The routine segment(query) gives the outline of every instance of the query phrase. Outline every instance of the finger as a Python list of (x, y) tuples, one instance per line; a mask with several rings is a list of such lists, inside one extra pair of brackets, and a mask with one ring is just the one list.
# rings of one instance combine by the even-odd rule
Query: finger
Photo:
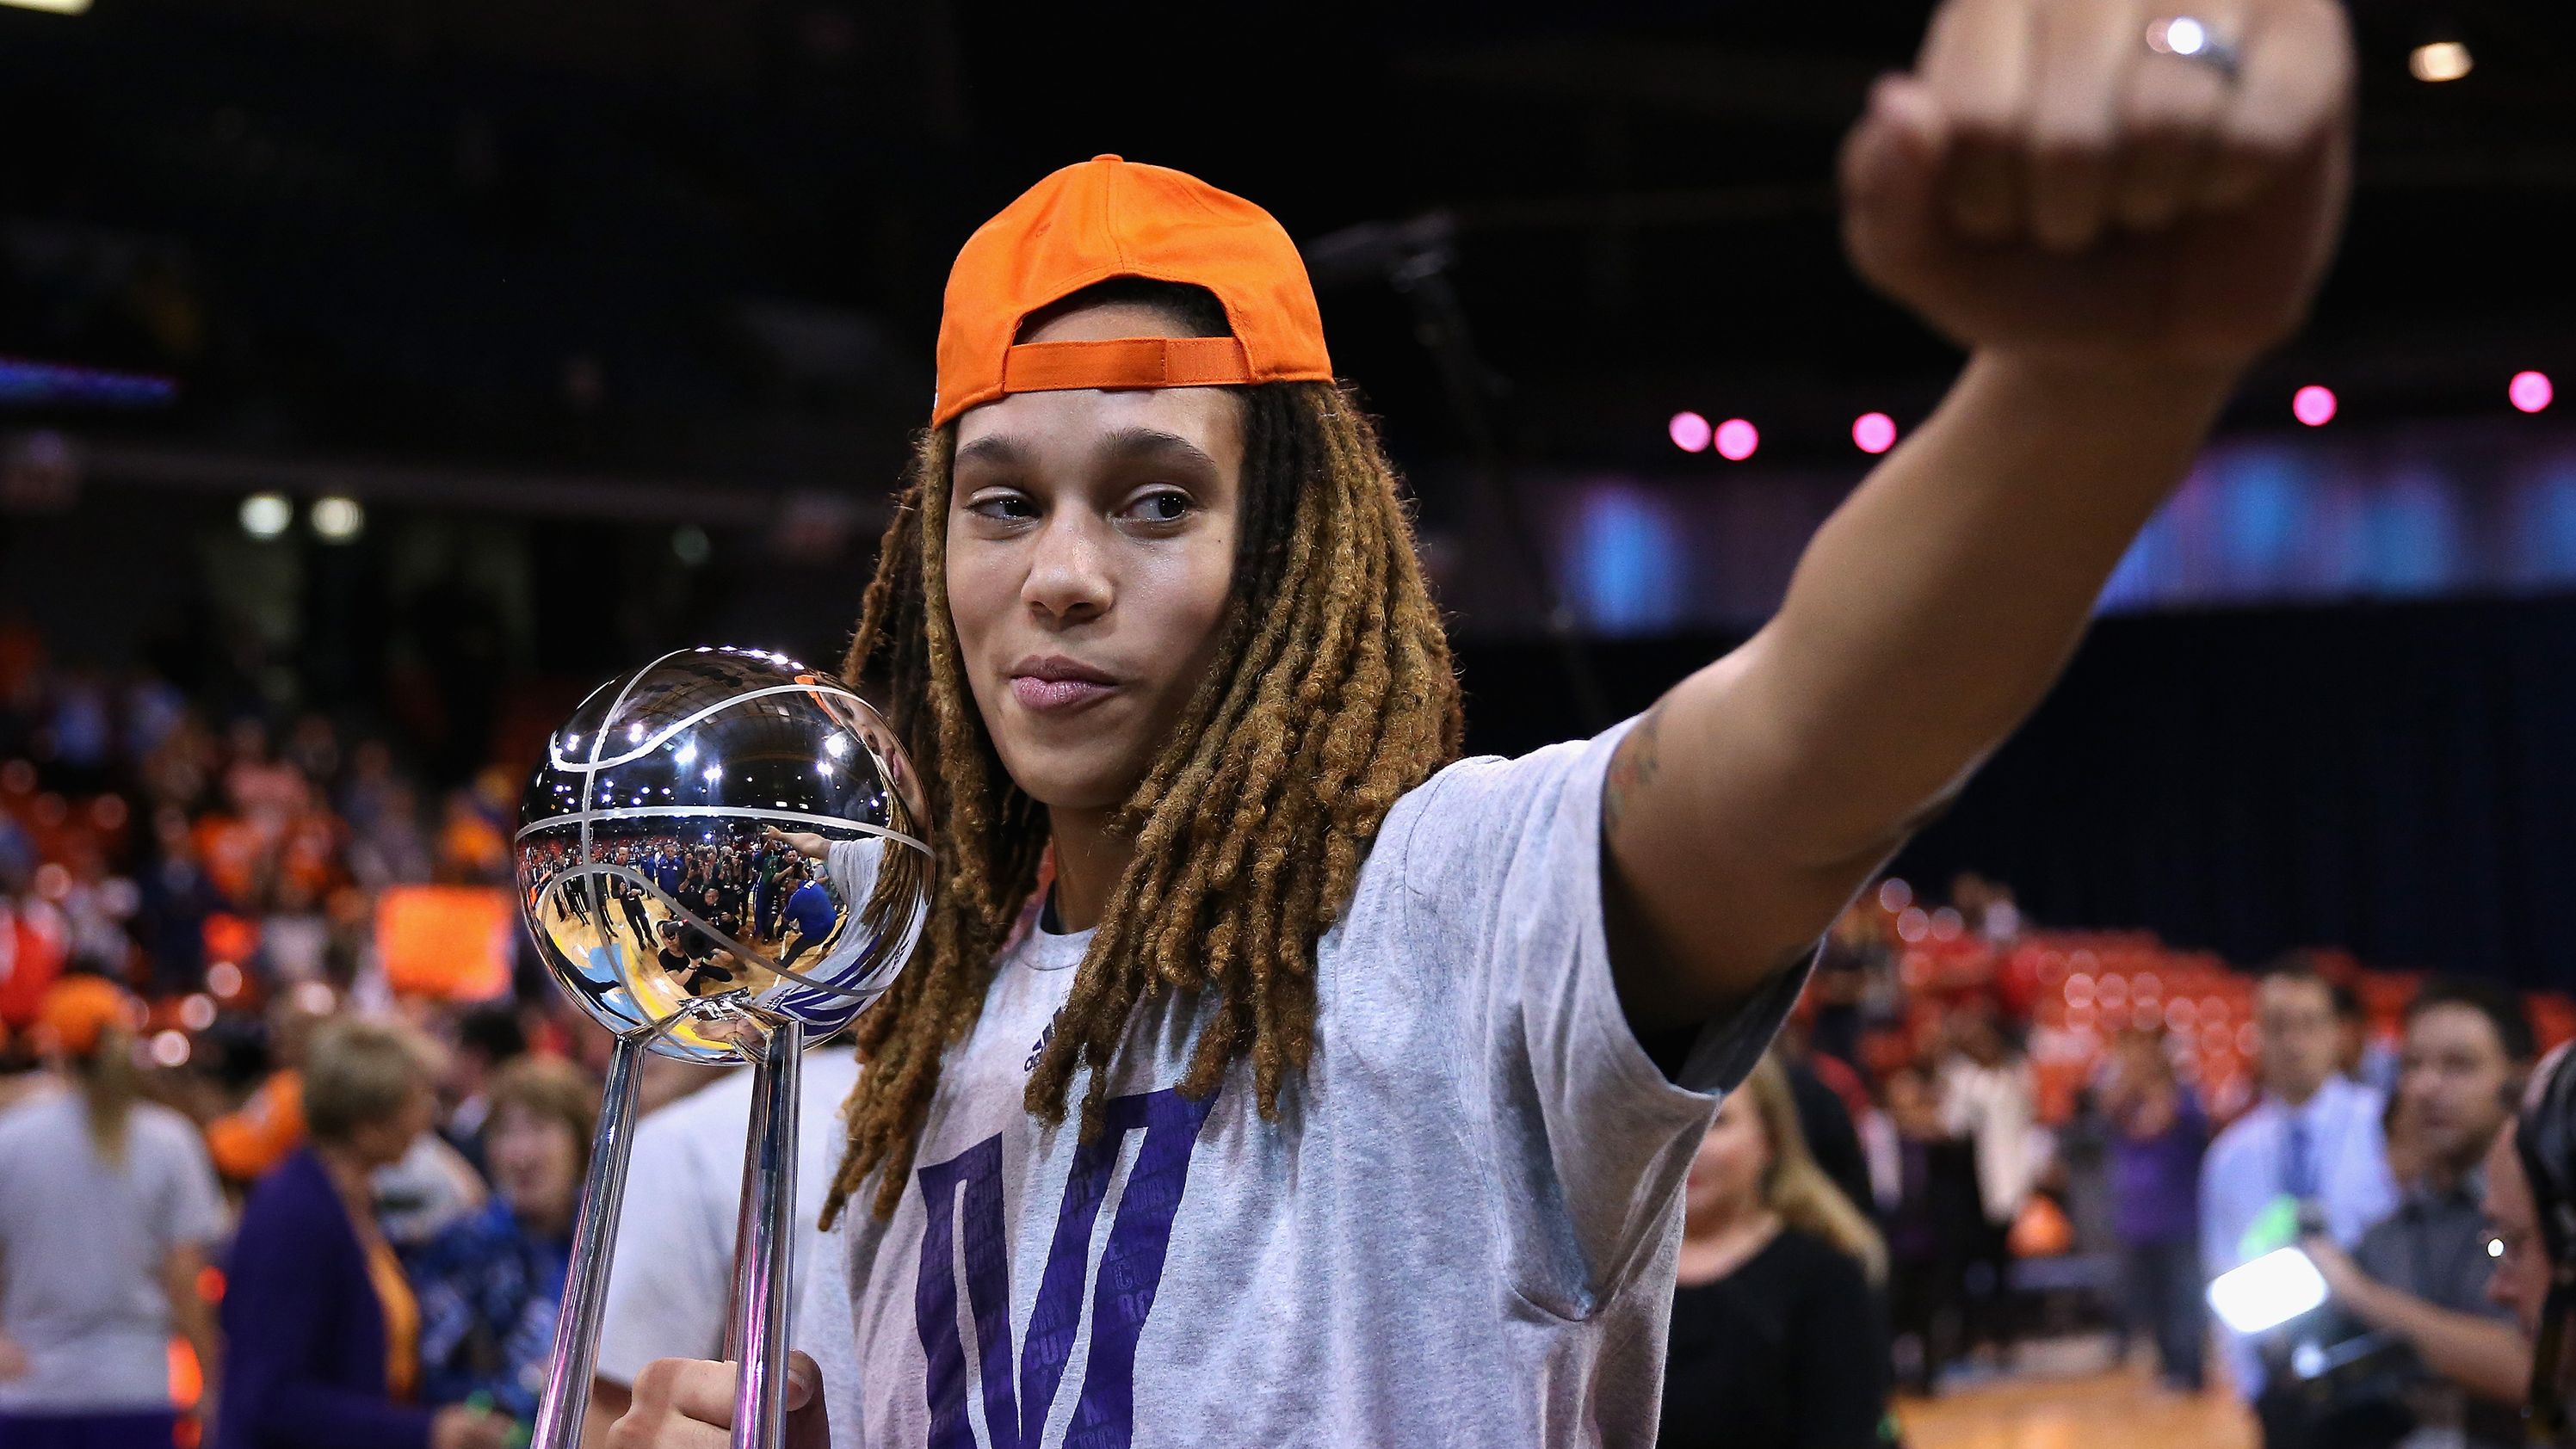
[(2342, 122), (2351, 104), (2352, 80), (2350, 40), (2343, 9), (2324, 0), (2297, 0), (2267, 9), (2254, 18), (2240, 47), (2240, 69), (2215, 131), (2211, 159), (2196, 200), (2203, 209), (2224, 210), (2243, 205), (2283, 173), (2297, 165)]
[(2032, 95), (2025, 153), (2029, 162), (2030, 232), (2041, 245), (2062, 252), (2082, 251), (2098, 238), (2108, 213), (2118, 107), (2125, 73), (2141, 50), (2137, 0), (2053, 4), (2040, 14), (2031, 83)]
[(1947, 120), (1927, 85), (1911, 76), (1890, 75), (1873, 86), (1866, 111), (1847, 139), (1840, 162), (1846, 247), (1858, 272), (1883, 289), (1900, 293), (1923, 262), (1934, 233), (1946, 230), (1940, 189), (1949, 139)]
[(791, 1351), (787, 1365), (787, 1383), (784, 1396), (784, 1407), (787, 1412), (796, 1412), (817, 1398), (821, 1391), (821, 1378), (818, 1364), (811, 1356), (801, 1351)]
[[(2212, 152), (2212, 133), (2232, 91), (2228, 77), (2216, 67), (2186, 58), (2149, 52), (2129, 67), (2121, 109), (2119, 150), (2110, 205), (2113, 218), (2128, 230), (2145, 231), (2167, 226), (2197, 197)], [(2215, 7), (2202, 0), (2193, 14), (2218, 36), (2233, 37), (2243, 33), (2242, 14), (2234, 7)], [(2145, 30), (2141, 26), (2136, 43), (2145, 46)]]
[(2030, 10), (2024, 0), (1953, 0), (1935, 16), (1917, 72), (1948, 121), (1952, 139), (1942, 197), (1952, 224), (1968, 237), (1999, 240), (2021, 229), (2024, 214), (2017, 146), (2026, 111), (2031, 32)]
[(721, 1429), (732, 1426), (736, 1370), (732, 1362), (683, 1359), (664, 1359), (651, 1362), (637, 1375), (634, 1390), (636, 1412), (649, 1419), (676, 1417)]

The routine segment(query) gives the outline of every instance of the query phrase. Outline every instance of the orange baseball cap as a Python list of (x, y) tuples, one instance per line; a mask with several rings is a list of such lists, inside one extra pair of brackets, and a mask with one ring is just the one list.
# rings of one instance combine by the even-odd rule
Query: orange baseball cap
[[(1302, 258), (1283, 228), (1262, 208), (1181, 172), (1104, 155), (1053, 172), (980, 227), (963, 246), (947, 284), (939, 338), (932, 426), (944, 425), (965, 410), (1011, 393), (1084, 388), (1155, 388), (1332, 379), (1333, 374), (1314, 295)], [(1232, 336), (1016, 343), (1026, 316), (1091, 284), (1122, 276), (1202, 286), (1224, 304)]]
[(36, 1032), (68, 1056), (84, 1057), (93, 1052), (108, 1025), (131, 1022), (131, 998), (120, 988), (101, 977), (83, 974), (63, 977), (48, 988), (39, 1006)]

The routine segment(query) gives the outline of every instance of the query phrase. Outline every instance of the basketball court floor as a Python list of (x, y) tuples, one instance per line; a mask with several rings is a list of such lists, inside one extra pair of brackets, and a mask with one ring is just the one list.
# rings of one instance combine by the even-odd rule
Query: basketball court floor
[(2110, 1370), (2074, 1376), (2013, 1379), (1950, 1393), (1931, 1400), (1903, 1399), (1897, 1414), (1908, 1449), (2255, 1449), (2259, 1439), (2252, 1418), (2233, 1400), (2217, 1390), (2190, 1396), (2162, 1388), (2148, 1372)]

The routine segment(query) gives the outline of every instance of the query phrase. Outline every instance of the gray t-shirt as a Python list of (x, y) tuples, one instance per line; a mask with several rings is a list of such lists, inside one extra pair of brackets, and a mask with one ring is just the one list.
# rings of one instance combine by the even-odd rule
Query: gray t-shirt
[(224, 1231), (224, 1212), (214, 1174), (196, 1129), (175, 1111), (145, 1102), (131, 1108), (121, 1163), (104, 1160), (90, 1138), (85, 1106), (77, 1092), (51, 1090), (0, 1115), (0, 1332), (28, 1352), (30, 1373), (0, 1382), (0, 1413), (71, 1413), (161, 1409), (170, 1406), (168, 1355), (173, 1328), (161, 1272), (167, 1253), (181, 1243), (205, 1247)]
[(846, 1272), (812, 1274), (801, 1331), (823, 1368), (834, 1446), (1267, 1445), (1648, 1445), (1654, 1442), (1685, 1172), (1720, 1091), (1749, 1071), (1796, 991), (1794, 975), (1700, 1039), (1677, 1086), (1636, 1041), (1615, 993), (1602, 934), (1599, 825), (1603, 772), (1625, 725), (1591, 741), (1452, 766), (1396, 804), (1316, 965), (1318, 1021), (1311, 1064), (1274, 1123), (1261, 1120), (1241, 1070), (1208, 1102), (1177, 1095), (1193, 1034), (1185, 1006), (1142, 1012), (1129, 1038), (1100, 1142), (1081, 1146), (1075, 1120), (1047, 1129), (1024, 1110), (1023, 1085), (1089, 939), (1027, 930), (1006, 955), (969, 1042), (950, 1055), (900, 1207), (884, 1222), (857, 1203), (839, 1231)]

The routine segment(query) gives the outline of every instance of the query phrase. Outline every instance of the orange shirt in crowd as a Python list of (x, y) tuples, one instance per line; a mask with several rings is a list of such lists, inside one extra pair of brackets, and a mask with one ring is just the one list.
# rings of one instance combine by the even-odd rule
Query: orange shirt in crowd
[(276, 1072), (238, 1110), (208, 1124), (206, 1135), (211, 1157), (218, 1170), (233, 1181), (249, 1182), (263, 1175), (301, 1145), (305, 1137), (305, 1121), (301, 1103), (301, 1075), (292, 1069)]

